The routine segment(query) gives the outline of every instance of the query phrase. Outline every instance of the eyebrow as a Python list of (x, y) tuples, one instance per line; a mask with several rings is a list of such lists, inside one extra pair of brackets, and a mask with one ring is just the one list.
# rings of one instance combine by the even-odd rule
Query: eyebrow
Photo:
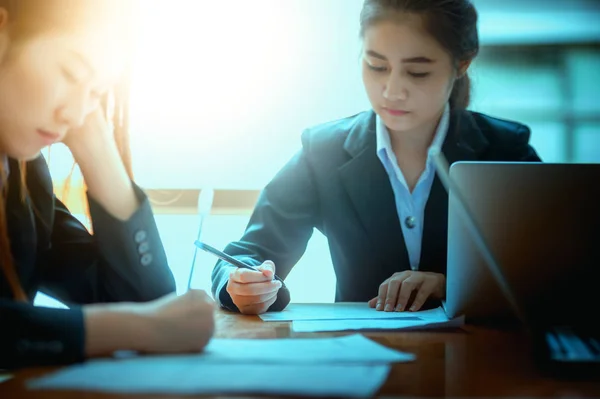
[(94, 69), (86, 58), (80, 53), (74, 50), (71, 50), (70, 53), (72, 55), (80, 61), (88, 70), (90, 75), (94, 75), (95, 74), (95, 70)]
[[(404, 63), (431, 63), (435, 62), (435, 61), (427, 57), (421, 56), (417, 56), (419, 57), (414, 57), (402, 59), (403, 64)], [(387, 61), (387, 58), (383, 55), (376, 52), (372, 50), (368, 50), (367, 49), (366, 54), (372, 57)]]

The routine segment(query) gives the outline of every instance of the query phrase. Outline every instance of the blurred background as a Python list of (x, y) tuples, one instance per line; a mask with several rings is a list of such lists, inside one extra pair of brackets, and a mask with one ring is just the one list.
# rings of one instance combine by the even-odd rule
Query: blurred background
[[(204, 225), (203, 240), (219, 248), (241, 237), (259, 191), (300, 147), (300, 133), (308, 127), (370, 109), (360, 78), (360, 43), (357, 24), (363, 0), (230, 0), (224, 3), (206, 0), (143, 0), (137, 22), (131, 100), (132, 151), (136, 181), (149, 193), (179, 292), (184, 291), (191, 265), (198, 225), (196, 202), (200, 189), (216, 189), (212, 213)], [(474, 98), (470, 109), (528, 124), (532, 131), (531, 143), (545, 162), (600, 162), (600, 0), (473, 0), (479, 14), (481, 52), (470, 70)], [(316, 230), (306, 252), (287, 280), (294, 302), (332, 302), (336, 285), (325, 237)], [(58, 145), (51, 149), (51, 168), (58, 187), (69, 173), (73, 161), (65, 148)], [(210, 273), (216, 260), (211, 255), (198, 253), (193, 287), (210, 290)], [(69, 207), (84, 220), (81, 198), (70, 198)], [(39, 294), (35, 302), (45, 306), (61, 306), (50, 298)]]

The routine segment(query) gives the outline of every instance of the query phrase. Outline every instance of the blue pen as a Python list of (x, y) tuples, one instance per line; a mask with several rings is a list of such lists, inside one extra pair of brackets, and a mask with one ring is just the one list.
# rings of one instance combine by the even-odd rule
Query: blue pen
[[(255, 267), (247, 264), (223, 252), (218, 250), (213, 247), (198, 240), (196, 240), (194, 244), (199, 248), (208, 252), (228, 263), (239, 268), (243, 268), (255, 271), (261, 273), (263, 273)], [(274, 279), (282, 281), (279, 277), (275, 275)]]

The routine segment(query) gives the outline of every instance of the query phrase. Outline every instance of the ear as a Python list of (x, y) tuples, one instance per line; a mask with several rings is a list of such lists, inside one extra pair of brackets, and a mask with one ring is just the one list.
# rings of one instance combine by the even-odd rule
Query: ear
[(470, 67), (472, 60), (470, 59), (468, 60), (464, 60), (459, 62), (458, 65), (457, 70), (457, 74), (456, 79), (463, 77), (467, 72), (469, 67)]

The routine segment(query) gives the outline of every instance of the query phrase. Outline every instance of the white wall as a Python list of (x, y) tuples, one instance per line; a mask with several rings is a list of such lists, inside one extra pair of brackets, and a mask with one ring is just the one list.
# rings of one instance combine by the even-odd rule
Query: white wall
[[(360, 77), (359, 15), (363, 0), (171, 0), (166, 8), (160, 0), (143, 0), (138, 31), (140, 38), (135, 58), (132, 115), (134, 166), (138, 180), (143, 186), (159, 188), (196, 188), (206, 186), (221, 188), (261, 188), (299, 147), (299, 136), (305, 127), (347, 116), (369, 108)], [(589, 0), (520, 1), (474, 0), (480, 15), (479, 27), (482, 44), (556, 43), (600, 40), (600, 2)], [(504, 100), (514, 107), (522, 106), (514, 101), (525, 102), (528, 107), (533, 100), (543, 109), (545, 100), (553, 109), (559, 100), (557, 76), (551, 67), (541, 66), (532, 73), (488, 64), (480, 87), (474, 87), (480, 105), (495, 107)], [(547, 151), (555, 151), (561, 140), (552, 138)], [(562, 137), (560, 127), (552, 126), (553, 137)], [(542, 91), (526, 91), (535, 86)]]
[(174, 188), (212, 186), (218, 188), (261, 188), (299, 147), (299, 136), (305, 127), (354, 114), (369, 107), (361, 84), (359, 62), (358, 18), (362, 0), (336, 0), (172, 1), (169, 10), (158, 10), (156, 1), (146, 0), (140, 31), (144, 35), (136, 60), (132, 105), (133, 153), (138, 181), (146, 187)]

